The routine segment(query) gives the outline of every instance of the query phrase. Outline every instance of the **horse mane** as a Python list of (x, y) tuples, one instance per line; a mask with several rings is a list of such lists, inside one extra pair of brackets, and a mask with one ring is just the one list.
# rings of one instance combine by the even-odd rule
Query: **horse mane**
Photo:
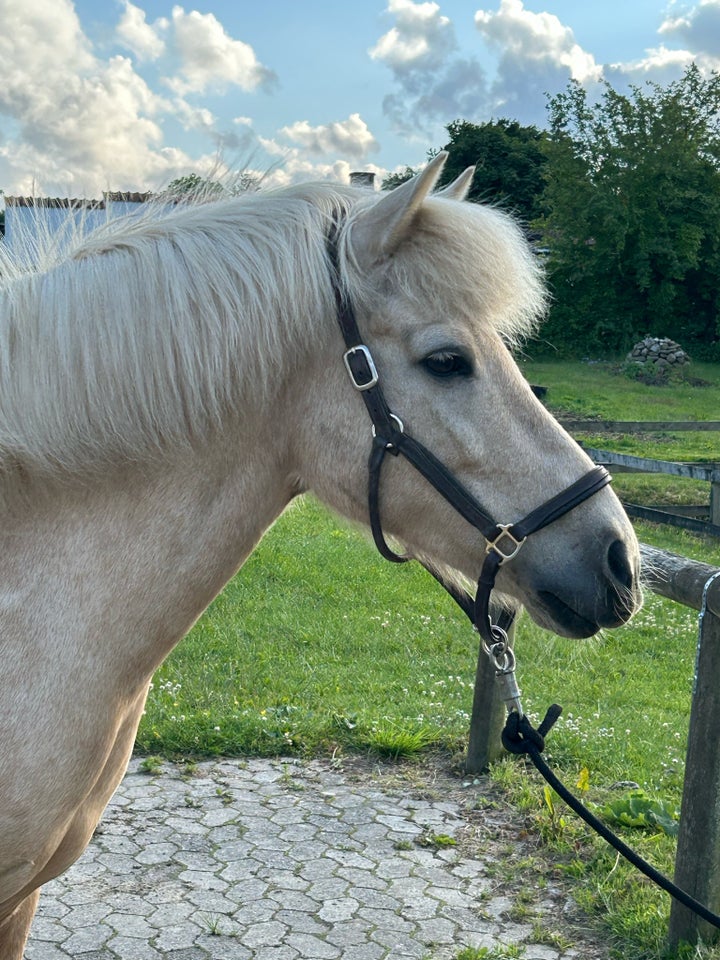
[[(372, 281), (358, 270), (352, 243), (352, 220), (377, 198), (366, 191), (326, 184), (310, 184), (200, 204), (182, 204), (108, 222), (86, 235), (80, 230), (62, 245), (48, 241), (29, 256), (0, 253), (0, 475), (73, 473), (91, 470), (112, 461), (153, 456), (200, 439), (222, 423), (229, 408), (242, 413), (249, 392), (266, 401), (282, 382), (287, 366), (327, 335), (319, 328), (336, 309), (325, 239), (335, 223), (347, 222), (340, 239), (344, 284), (356, 304), (371, 305), (376, 294)], [(435, 306), (440, 317), (457, 302), (512, 341), (528, 332), (544, 301), (538, 271), (514, 224), (499, 211), (432, 198), (423, 205), (418, 230), (389, 268), (388, 281), (408, 296)]]

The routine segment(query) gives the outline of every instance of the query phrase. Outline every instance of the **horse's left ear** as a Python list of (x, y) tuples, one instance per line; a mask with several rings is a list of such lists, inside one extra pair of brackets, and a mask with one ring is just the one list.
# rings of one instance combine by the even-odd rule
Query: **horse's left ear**
[(418, 176), (389, 192), (359, 216), (352, 226), (351, 241), (351, 252), (361, 269), (367, 270), (394, 253), (411, 232), (413, 221), (421, 206), (436, 184), (448, 156), (447, 152), (439, 152)]
[(475, 166), (469, 167), (447, 186), (437, 192), (435, 196), (441, 196), (448, 199), (461, 200), (465, 200), (469, 192), (475, 172)]

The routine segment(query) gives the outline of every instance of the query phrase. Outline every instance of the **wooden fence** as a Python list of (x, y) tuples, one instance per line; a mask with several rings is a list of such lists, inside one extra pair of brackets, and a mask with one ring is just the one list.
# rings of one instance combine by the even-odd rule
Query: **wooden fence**
[[(643, 580), (655, 593), (700, 611), (697, 650), (686, 759), (686, 767), (674, 879), (676, 884), (717, 914), (720, 910), (720, 569), (641, 544)], [(499, 735), (504, 722), (504, 710), (492, 667), (487, 656), (481, 651), (479, 656), (466, 768), (469, 773), (480, 772), (503, 752)], [(675, 948), (682, 940), (694, 944), (699, 939), (709, 942), (718, 934), (716, 929), (673, 900), (670, 915), (669, 942)], [(548, 691), (549, 703), (554, 691)]]
[(617, 472), (632, 472), (657, 473), (705, 481), (710, 484), (710, 495), (708, 504), (686, 507), (670, 507), (645, 506), (624, 502), (624, 506), (629, 516), (650, 521), (669, 524), (699, 533), (720, 536), (720, 470), (716, 464), (706, 465), (682, 463), (637, 457), (589, 447), (583, 445), (583, 449), (596, 463), (600, 463)]
[[(594, 448), (581, 444), (594, 461), (609, 467), (614, 473), (629, 472), (658, 473), (705, 481), (710, 484), (709, 502), (703, 505), (663, 507), (623, 503), (630, 517), (668, 524), (699, 533), (720, 536), (720, 463), (679, 463), (632, 456)], [(606, 421), (561, 419), (560, 424), (571, 433), (659, 433), (692, 431), (699, 432), (720, 431), (720, 421)]]

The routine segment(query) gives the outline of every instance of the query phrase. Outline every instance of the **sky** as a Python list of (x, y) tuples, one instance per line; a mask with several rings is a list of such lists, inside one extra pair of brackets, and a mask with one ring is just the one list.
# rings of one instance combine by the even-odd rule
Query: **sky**
[(720, 68), (720, 0), (352, 0), (187, 0), (185, 6), (161, 0), (0, 0), (0, 188), (5, 194), (97, 198), (105, 190), (154, 191), (183, 175), (217, 176), (241, 168), (271, 186), (311, 179), (347, 180), (351, 170), (375, 171), (379, 176), (425, 162), (429, 150), (447, 143), (446, 125), (458, 118), (481, 124), (502, 117), (540, 126), (545, 124), (547, 95), (562, 91), (572, 77), (596, 95), (606, 80), (619, 90), (649, 81), (665, 84), (679, 77), (693, 60), (705, 72)]

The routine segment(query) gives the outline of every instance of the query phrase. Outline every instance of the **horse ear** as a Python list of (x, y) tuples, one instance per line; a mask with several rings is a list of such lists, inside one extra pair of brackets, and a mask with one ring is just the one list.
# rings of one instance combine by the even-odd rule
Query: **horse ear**
[(437, 191), (436, 196), (441, 196), (445, 198), (457, 200), (465, 200), (469, 192), (475, 172), (475, 166), (469, 167), (452, 182), (441, 190)]
[(371, 207), (362, 213), (352, 225), (351, 244), (352, 253), (362, 270), (366, 270), (394, 253), (411, 232), (413, 221), (422, 204), (435, 186), (447, 158), (447, 152), (439, 152), (420, 174), (385, 195)]

